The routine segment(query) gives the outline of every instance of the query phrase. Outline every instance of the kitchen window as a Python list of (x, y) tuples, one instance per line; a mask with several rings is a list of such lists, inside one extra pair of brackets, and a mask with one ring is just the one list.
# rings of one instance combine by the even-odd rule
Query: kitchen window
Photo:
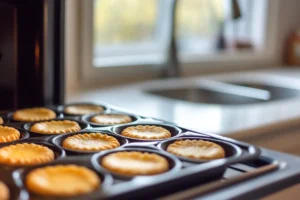
[[(160, 65), (165, 62), (170, 32), (166, 29), (171, 21), (169, 15), (171, 11), (170, 6), (174, 0), (89, 0), (87, 1), (78, 1), (79, 6), (79, 18), (82, 23), (79, 30), (81, 43), (79, 55), (83, 79), (88, 81), (113, 77), (130, 79), (132, 73), (127, 71), (135, 70), (135, 74), (147, 75), (151, 74), (154, 78), (159, 76)], [(275, 31), (271, 21), (276, 10), (277, 1), (259, 0), (178, 0), (175, 15), (175, 34), (179, 60), (182, 68), (192, 64), (200, 67), (211, 66), (217, 61), (230, 63), (236, 60), (257, 61), (265, 62), (271, 57)], [(220, 66), (220, 62), (215, 64)]]
[(151, 64), (160, 57), (162, 53), (160, 51), (163, 40), (161, 32), (163, 27), (158, 23), (162, 17), (163, 13), (163, 7), (164, 1), (154, 0), (124, 0), (120, 2), (119, 0), (94, 0), (93, 31), (93, 65), (96, 67), (119, 66), (124, 64), (149, 63)]

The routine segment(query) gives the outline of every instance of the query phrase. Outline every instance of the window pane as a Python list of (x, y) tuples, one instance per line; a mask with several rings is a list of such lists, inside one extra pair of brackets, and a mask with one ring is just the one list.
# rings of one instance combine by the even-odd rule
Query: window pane
[[(125, 65), (130, 64), (155, 64), (164, 62), (165, 60), (169, 34), (168, 28), (171, 22), (170, 16), (171, 6), (171, 0), (94, 0), (94, 31), (94, 41), (93, 45), (94, 55), (93, 62), (95, 67), (100, 67), (123, 63)], [(200, 54), (215, 54), (221, 51), (228, 51), (228, 52), (244, 50), (250, 51), (257, 50), (258, 45), (263, 46), (262, 39), (264, 34), (263, 29), (265, 17), (261, 12), (265, 12), (264, 6), (264, 0), (177, 0), (175, 33), (178, 46), (179, 55), (183, 57), (189, 55), (197, 57)], [(254, 13), (253, 11), (255, 6), (256, 8)]]
[(157, 19), (158, 15), (158, 0), (94, 0), (94, 41), (95, 45), (112, 45), (127, 44), (149, 42), (155, 38), (156, 24)]
[(178, 40), (183, 39), (199, 37), (209, 37), (214, 34), (215, 34), (218, 29), (218, 25), (223, 18), (224, 8), (224, 0), (185, 0), (183, 1), (178, 1), (177, 14), (176, 18), (177, 26), (177, 36)]
[(180, 51), (194, 51), (206, 53), (212, 51), (216, 42), (216, 38), (218, 34), (222, 20), (224, 20), (224, 0), (184, 0), (182, 1), (178, 1), (176, 16), (176, 35), (179, 45)]
[[(246, 50), (259, 50), (257, 44), (262, 43), (255, 38), (260, 38), (263, 33), (262, 31), (258, 32), (253, 30), (261, 29), (260, 21), (264, 21), (263, 15), (257, 11), (253, 13), (253, 6), (260, 7), (264, 7), (264, 1), (246, 0), (183, 0), (178, 2), (176, 21), (176, 34), (179, 46), (179, 51), (184, 52), (189, 52), (197, 54), (212, 54), (221, 51)], [(253, 20), (254, 16), (256, 20)]]

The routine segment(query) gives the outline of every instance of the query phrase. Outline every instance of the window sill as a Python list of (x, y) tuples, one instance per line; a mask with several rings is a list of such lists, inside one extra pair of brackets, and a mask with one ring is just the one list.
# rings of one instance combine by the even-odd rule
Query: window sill
[[(179, 63), (184, 64), (190, 64), (197, 63), (203, 65), (208, 64), (210, 65), (222, 62), (227, 62), (231, 63), (245, 61), (259, 61), (263, 59), (268, 59), (269, 55), (262, 51), (241, 51), (239, 52), (216, 52), (209, 54), (184, 53), (179, 53)], [(146, 55), (135, 55), (117, 56), (97, 57), (93, 59), (93, 67), (97, 69), (112, 67), (117, 68), (117, 67), (136, 66), (149, 66), (158, 65), (163, 63), (165, 58), (158, 54), (150, 54)]]
[(144, 65), (142, 66), (153, 65), (157, 65), (163, 63), (164, 59), (164, 57), (160, 55), (154, 54), (150, 54), (148, 55), (137, 55), (119, 56), (99, 57), (94, 58), (93, 61), (93, 66), (96, 68), (111, 67), (115, 67), (134, 66), (139, 66)]

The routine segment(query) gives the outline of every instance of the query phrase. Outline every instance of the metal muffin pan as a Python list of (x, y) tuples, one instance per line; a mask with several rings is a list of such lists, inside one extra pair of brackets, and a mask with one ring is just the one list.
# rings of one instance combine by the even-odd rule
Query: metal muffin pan
[(64, 149), (66, 151), (67, 155), (81, 155), (98, 153), (100, 151), (84, 151), (76, 150), (65, 148), (62, 145), (63, 141), (68, 137), (79, 134), (88, 133), (88, 134), (92, 133), (99, 132), (106, 134), (113, 137), (117, 139), (120, 144), (120, 147), (117, 148), (119, 148), (129, 143), (127, 139), (114, 134), (108, 131), (104, 131), (88, 130), (86, 131), (82, 130), (84, 131), (74, 132), (76, 133), (63, 134), (52, 137), (51, 140), (52, 143), (60, 148)]
[[(213, 142), (219, 145), (224, 149), (225, 153), (225, 159), (234, 159), (237, 157), (241, 156), (242, 152), (243, 152), (241, 148), (234, 144), (224, 141), (217, 139), (210, 138), (198, 136), (190, 137), (192, 136), (181, 136), (181, 137), (169, 139), (161, 142), (157, 145), (158, 149), (160, 149), (167, 152), (167, 150), (168, 146), (176, 141), (181, 140), (201, 140), (206, 141)], [(181, 160), (187, 162), (201, 163), (205, 162), (209, 162), (211, 160), (204, 160), (188, 158), (182, 156), (174, 155), (177, 157)]]
[(6, 113), (0, 112), (0, 117), (2, 118), (3, 122), (3, 124), (0, 124), (0, 125), (4, 126), (2, 125), (10, 122), (9, 121), (8, 117)]
[(132, 124), (138, 121), (139, 119), (140, 121), (140, 117), (135, 115), (128, 114), (128, 113), (112, 111), (113, 110), (107, 110), (104, 112), (99, 113), (84, 115), (82, 116), (81, 119), (83, 122), (87, 123), (92, 127), (99, 127), (116, 126), (113, 124), (101, 124), (95, 123), (90, 121), (91, 118), (97, 115), (102, 114), (119, 114), (128, 115), (132, 120), (132, 122), (126, 123), (125, 122), (126, 126), (128, 124)]
[[(78, 120), (78, 116), (70, 117), (61, 117), (60, 120), (63, 119), (73, 120), (83, 125), (83, 130), (73, 133), (54, 135), (37, 134), (29, 131), (30, 137), (21, 142), (32, 142), (39, 141), (51, 144), (62, 151), (66, 152), (66, 156), (61, 157), (54, 161), (44, 165), (50, 165), (71, 161), (83, 165), (87, 164), (92, 166), (97, 172), (106, 176), (112, 177), (113, 183), (108, 187), (102, 187), (93, 193), (74, 198), (79, 200), (84, 199), (119, 199), (154, 198), (200, 184), (221, 178), (228, 167), (233, 164), (255, 160), (260, 154), (260, 150), (254, 146), (219, 136), (210, 134), (199, 133), (162, 121), (150, 118), (129, 114), (130, 115), (136, 117), (136, 121), (129, 124), (101, 127), (92, 127), (89, 123), (88, 125), (81, 120)], [(157, 153), (167, 158), (172, 169), (165, 173), (153, 176), (141, 176), (129, 177), (113, 173), (103, 168), (99, 162), (106, 155), (118, 151), (133, 151), (137, 151)], [(226, 153), (226, 158), (214, 160), (208, 162), (198, 161), (178, 157), (165, 151), (165, 147), (173, 141), (187, 138), (194, 138), (212, 141), (217, 143), (223, 147)], [(120, 142), (121, 146), (117, 148), (94, 153), (68, 150), (61, 147), (62, 140), (69, 136), (80, 133), (85, 133), (98, 132), (105, 133), (116, 138)], [(136, 125), (155, 125), (163, 127), (169, 130), (173, 134), (171, 138), (160, 140), (147, 140), (130, 138), (120, 135), (121, 131), (127, 127)], [(28, 123), (21, 126), (26, 130), (30, 130), (32, 123)], [(118, 112), (118, 110), (107, 107), (106, 112)], [(24, 186), (17, 184), (20, 190), (27, 190)], [(26, 173), (24, 173), (14, 180), (17, 183), (22, 176)], [(5, 172), (6, 168), (0, 169)], [(19, 175), (22, 172), (18, 171)]]
[[(30, 133), (31, 137), (36, 137), (43, 136), (58, 135), (56, 134), (45, 134), (34, 132), (30, 130), (32, 126), (36, 123), (39, 123), (37, 122), (30, 122), (32, 123), (27, 123), (22, 126), (24, 129)], [(55, 121), (67, 120), (74, 121), (78, 123), (81, 129), (81, 130), (85, 130), (89, 125), (79, 120), (74, 119), (69, 117), (67, 118), (68, 117), (64, 117), (60, 118), (56, 118), (51, 120), (42, 121), (42, 122)]]
[[(13, 114), (16, 110), (9, 112), (5, 115), (8, 122), (9, 123), (23, 123), (21, 124), (28, 123), (32, 123), (30, 122), (22, 121), (18, 121), (13, 119)], [(59, 112), (55, 109), (52, 107), (44, 107), (47, 108), (55, 112), (56, 114), (56, 118), (64, 117), (63, 116), (63, 114)]]
[(82, 105), (92, 105), (99, 106), (103, 107), (103, 112), (98, 112), (101, 113), (108, 111), (110, 109), (104, 104), (98, 104), (87, 102), (83, 102), (79, 103), (74, 103), (63, 105), (57, 106), (55, 110), (59, 113), (64, 114), (64, 116), (76, 117), (80, 117), (84, 115), (77, 115), (69, 114), (64, 112), (65, 107), (69, 106)]
[[(156, 176), (160, 176), (169, 174), (173, 174), (180, 171), (182, 166), (181, 167), (181, 162), (174, 156), (164, 152), (157, 150), (146, 148), (134, 148), (130, 147), (132, 148), (119, 148), (107, 151), (101, 152), (97, 154), (95, 154), (92, 158), (92, 163), (96, 170), (101, 171), (112, 174), (115, 179), (124, 180), (131, 180), (138, 177), (150, 178), (152, 179), (156, 177)], [(127, 176), (112, 172), (104, 168), (101, 164), (102, 159), (106, 156), (112, 153), (121, 152), (132, 152), (135, 151), (146, 153), (144, 152), (150, 153), (154, 153), (159, 155), (167, 159), (169, 166), (169, 170), (166, 172), (161, 174), (149, 176)]]
[(167, 125), (162, 123), (156, 122), (157, 123), (152, 122), (142, 121), (143, 122), (138, 122), (130, 124), (121, 125), (115, 126), (112, 128), (112, 131), (116, 134), (121, 136), (122, 137), (126, 138), (130, 141), (134, 142), (156, 142), (161, 141), (166, 139), (143, 139), (133, 138), (126, 136), (121, 135), (122, 131), (128, 127), (133, 126), (144, 125), (142, 126), (148, 125), (159, 126), (164, 128), (171, 132), (171, 138), (173, 138), (179, 136), (182, 132), (183, 131), (179, 128), (175, 126), (171, 125)]
[[(22, 141), (30, 137), (30, 136), (29, 132), (21, 128), (16, 127), (14, 126), (10, 126), (12, 125), (5, 123), (7, 124), (2, 124), (2, 126), (7, 126), (17, 129), (20, 133), (20, 138), (17, 140), (15, 141)], [(0, 143), (0, 145), (3, 144), (8, 144), (16, 142), (14, 141), (10, 141), (8, 142)]]
[(11, 172), (9, 173), (5, 170), (0, 170), (0, 181), (1, 181), (8, 187), (10, 195), (10, 199), (15, 200), (29, 200), (29, 195), (26, 189), (19, 187), (13, 178), (13, 173)]
[[(3, 147), (13, 145), (25, 143), (31, 143), (41, 145), (47, 147), (53, 151), (55, 156), (55, 160), (61, 159), (62, 158), (66, 155), (64, 150), (54, 145), (48, 141), (44, 140), (36, 140), (36, 138), (32, 139), (26, 139), (21, 141), (17, 141), (8, 143), (0, 143), (0, 149)], [(3, 169), (10, 171), (16, 169), (20, 168), (24, 168), (25, 167), (17, 166), (11, 166), (0, 164), (0, 170)]]
[(64, 200), (68, 197), (64, 196), (62, 196), (50, 197), (38, 195), (31, 193), (30, 193), (26, 187), (25, 180), (27, 174), (31, 171), (37, 168), (48, 166), (65, 165), (74, 165), (87, 167), (96, 173), (101, 181), (100, 187), (94, 192), (84, 195), (82, 195), (75, 197), (70, 198), (73, 200), (93, 199), (97, 199), (98, 196), (99, 198), (99, 193), (103, 193), (110, 188), (113, 183), (113, 179), (111, 175), (102, 171), (98, 169), (96, 170), (92, 164), (91, 165), (91, 161), (90, 157), (83, 157), (80, 159), (75, 158), (77, 157), (69, 157), (62, 160), (57, 160), (51, 163), (41, 165), (28, 168), (14, 171), (12, 175), (16, 186), (20, 189), (27, 192), (26, 193), (30, 195), (30, 199), (43, 199), (48, 200), (52, 199), (59, 200)]

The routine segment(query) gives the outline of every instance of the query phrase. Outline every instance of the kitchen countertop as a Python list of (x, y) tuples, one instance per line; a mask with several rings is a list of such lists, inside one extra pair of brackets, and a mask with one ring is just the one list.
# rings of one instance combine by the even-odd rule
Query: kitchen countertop
[(181, 126), (203, 132), (209, 132), (219, 134), (227, 134), (236, 138), (241, 133), (246, 133), (253, 134), (260, 131), (268, 131), (270, 128), (275, 129), (300, 124), (300, 97), (264, 103), (237, 105), (217, 105), (194, 103), (155, 96), (144, 92), (147, 89), (176, 87), (201, 84), (205, 84), (212, 81), (240, 81), (267, 83), (280, 86), (285, 86), (292, 88), (300, 89), (300, 69), (292, 69), (283, 68), (278, 69), (231, 73), (218, 75), (188, 78), (156, 80), (107, 89), (96, 89), (82, 90), (74, 92), (70, 91), (67, 96), (67, 103), (74, 102), (84, 101), (100, 103), (105, 102), (125, 109), (131, 112), (145, 116), (157, 118), (176, 123)]

